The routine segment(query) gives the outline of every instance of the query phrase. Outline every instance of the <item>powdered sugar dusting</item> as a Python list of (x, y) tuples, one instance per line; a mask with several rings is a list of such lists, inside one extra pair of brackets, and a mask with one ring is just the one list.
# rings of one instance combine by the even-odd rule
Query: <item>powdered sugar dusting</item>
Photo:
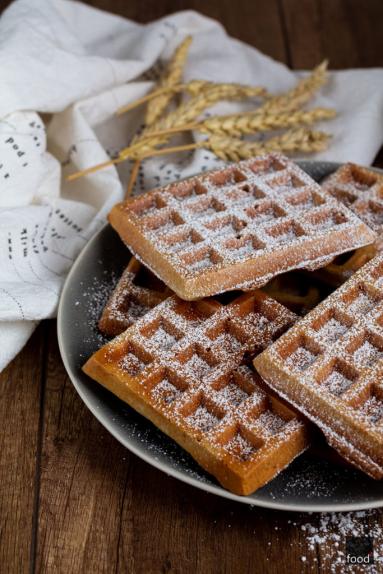
[(356, 362), (368, 366), (373, 366), (377, 361), (383, 357), (383, 352), (376, 347), (368, 341), (365, 341), (355, 352), (353, 356)]
[(186, 418), (186, 422), (193, 427), (203, 432), (207, 432), (211, 430), (215, 426), (218, 424), (220, 419), (207, 409), (204, 406), (200, 405), (190, 416)]
[(343, 394), (353, 383), (353, 381), (349, 379), (342, 373), (336, 370), (334, 370), (323, 383), (329, 392), (335, 396), (339, 396)]
[(240, 404), (248, 397), (248, 393), (246, 393), (243, 389), (233, 382), (229, 382), (226, 386), (218, 391), (214, 395), (214, 399), (217, 404), (224, 407), (228, 405), (238, 406)]
[[(226, 305), (207, 301), (188, 303), (172, 296), (161, 303), (96, 354), (106, 370), (111, 367), (115, 378), (115, 356), (120, 357), (117, 367), (121, 370), (123, 386), (129, 386), (130, 382), (127, 373), (134, 377), (134, 393), (142, 393), (142, 399), (177, 428), (177, 432), (197, 438), (200, 449), (207, 448), (204, 456), (222, 459), (225, 465), (234, 465), (234, 472), (239, 473), (237, 460), (251, 464), (252, 454), (262, 448), (265, 454), (277, 444), (285, 444), (293, 460), (305, 447), (304, 437), (296, 439), (305, 428), (288, 409), (277, 415), (278, 401), (272, 402), (259, 385), (255, 373), (247, 364), (247, 353), (253, 354), (263, 348), (295, 319), (293, 313), (259, 291), (249, 295), (243, 295)], [(279, 471), (278, 464), (271, 466), (268, 460), (267, 473)], [(257, 462), (262, 466), (262, 454)]]
[[(164, 187), (139, 197), (124, 205), (124, 213), (152, 245), (153, 251), (158, 253), (170, 263), (176, 274), (186, 281), (200, 275), (208, 274), (226, 267), (230, 278), (229, 267), (239, 261), (254, 261), (266, 255), (272, 257), (280, 252), (280, 269), (275, 269), (274, 275), (286, 270), (287, 244), (291, 253), (298, 249), (302, 255), (298, 266), (303, 268), (321, 265), (320, 259), (360, 246), (368, 242), (369, 231), (356, 217), (328, 194), (322, 192), (321, 187), (295, 164), (279, 154), (270, 155), (240, 162), (234, 166)], [(318, 256), (318, 244), (323, 249), (322, 238), (335, 233), (332, 252)], [(253, 269), (254, 277), (248, 283), (263, 285), (269, 277), (255, 265)], [(158, 205), (157, 214), (152, 212), (153, 202)], [(339, 229), (344, 230), (343, 238), (339, 234)]]
[(329, 176), (323, 185), (324, 189), (345, 205), (373, 229), (379, 233), (382, 231), (383, 217), (383, 204), (382, 199), (383, 179), (382, 175), (366, 168), (349, 163), (345, 163), (335, 172)]
[[(344, 457), (371, 476), (380, 479), (383, 475), (383, 467), (381, 451), (383, 447), (379, 409), (377, 416), (367, 416), (369, 405), (375, 409), (383, 396), (381, 384), (383, 361), (383, 332), (382, 315), (383, 295), (376, 285), (377, 280), (383, 276), (383, 254), (379, 254), (313, 310), (254, 361), (255, 366), (271, 387), (319, 426), (323, 431), (330, 445), (339, 450)], [(367, 438), (370, 434), (375, 449), (370, 448)], [(321, 409), (317, 408), (320, 399)]]
[(161, 382), (156, 385), (152, 391), (152, 396), (155, 401), (162, 402), (166, 404), (170, 404), (182, 395), (182, 391), (179, 389), (168, 380), (164, 378)]
[[(304, 536), (303, 540), (299, 544), (301, 553), (301, 557), (311, 570), (317, 572), (319, 567), (318, 556), (320, 561), (320, 571), (332, 574), (341, 574), (347, 572), (353, 573), (380, 574), (383, 569), (383, 529), (381, 525), (381, 512), (372, 510), (342, 513), (329, 513), (321, 514), (318, 520), (313, 519), (306, 522), (288, 521), (288, 524), (300, 529)], [(347, 547), (347, 539), (361, 539), (355, 543), (356, 549), (365, 547), (365, 544), (371, 541), (372, 554), (364, 559), (357, 562), (352, 557), (352, 552)]]
[(237, 432), (225, 445), (225, 450), (226, 450), (235, 457), (245, 461), (250, 458), (255, 451), (255, 447), (247, 440), (243, 437), (241, 433)]
[(314, 362), (316, 358), (315, 354), (305, 347), (299, 346), (296, 351), (289, 356), (286, 360), (286, 366), (299, 371), (304, 371), (310, 367)]
[(115, 288), (112, 292), (103, 310), (99, 323), (99, 330), (108, 336), (117, 335), (127, 328), (165, 298), (165, 285), (160, 283), (157, 288), (162, 290), (158, 292), (152, 285), (154, 280), (149, 271), (145, 270), (147, 275), (145, 286), (140, 286), (135, 283), (139, 272), (143, 267), (133, 257), (124, 271)]
[(318, 330), (321, 337), (322, 337), (328, 342), (332, 342), (336, 341), (343, 336), (348, 329), (346, 325), (342, 323), (333, 317), (328, 321)]

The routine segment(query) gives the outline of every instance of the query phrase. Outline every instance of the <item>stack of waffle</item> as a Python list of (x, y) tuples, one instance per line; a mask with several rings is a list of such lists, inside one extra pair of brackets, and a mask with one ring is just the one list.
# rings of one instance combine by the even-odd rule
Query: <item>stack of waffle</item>
[[(315, 440), (314, 426), (320, 427), (328, 441), (345, 459), (376, 479), (383, 476), (383, 327), (383, 295), (379, 289), (383, 280), (383, 255), (379, 255), (379, 236), (383, 215), (383, 181), (374, 172), (351, 165), (343, 166), (321, 187), (295, 164), (279, 154), (269, 154), (145, 193), (115, 206), (108, 219), (134, 255), (105, 308), (99, 322), (100, 331), (114, 338), (85, 362), (84, 371), (154, 423), (190, 453), (224, 487), (238, 494), (248, 494), (267, 483)], [(349, 275), (353, 276), (334, 293), (330, 291)], [(347, 262), (338, 259), (352, 252)], [(371, 257), (372, 261), (357, 271)]]

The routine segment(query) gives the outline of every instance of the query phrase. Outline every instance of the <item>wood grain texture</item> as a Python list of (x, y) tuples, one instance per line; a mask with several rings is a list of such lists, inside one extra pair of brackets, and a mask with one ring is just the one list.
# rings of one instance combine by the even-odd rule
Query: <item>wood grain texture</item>
[[(185, 485), (149, 466), (127, 451), (107, 433), (85, 407), (68, 380), (59, 356), (53, 321), (37, 331), (23, 352), (0, 376), (0, 537), (0, 569), (15, 574), (27, 572), (157, 573), (252, 573), (289, 574), (315, 572), (329, 574), (336, 549), (323, 543), (314, 550), (319, 562), (302, 562), (301, 556), (313, 556), (300, 525), (309, 520), (314, 525), (320, 517), (263, 511), (227, 501)], [(147, 0), (143, 3), (138, 0), (94, 0), (87, 3), (141, 22), (146, 22), (183, 9), (194, 9), (221, 21), (230, 34), (295, 68), (312, 67), (325, 57), (329, 57), (331, 67), (378, 66), (383, 64), (383, 36), (375, 23), (382, 21), (383, 7), (381, 0), (224, 0)], [(378, 165), (383, 165), (383, 154), (378, 157)], [(0, 10), (10, 2), (2, 0)]]
[(43, 356), (44, 340), (44, 326), (40, 326), (21, 353), (0, 375), (0, 421), (1, 425), (0, 436), (0, 570), (5, 567), (8, 572), (28, 572), (34, 551), (35, 525), (34, 521), (35, 497), (38, 488), (39, 472), (40, 437), (40, 419), (42, 383), (44, 374)]

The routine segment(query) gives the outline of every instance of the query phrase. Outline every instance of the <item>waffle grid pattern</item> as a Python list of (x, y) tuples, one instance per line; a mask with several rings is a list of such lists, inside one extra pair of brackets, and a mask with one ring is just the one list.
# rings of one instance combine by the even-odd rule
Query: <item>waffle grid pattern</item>
[[(167, 425), (163, 430), (176, 439), (181, 435), (181, 443), (186, 449), (189, 440), (198, 442), (198, 453), (192, 452), (193, 456), (226, 487), (243, 494), (265, 483), (281, 469), (280, 464), (286, 465), (305, 448), (304, 426), (289, 409), (279, 401), (266, 395), (259, 384), (259, 378), (249, 366), (250, 358), (264, 349), (294, 322), (295, 315), (262, 293), (244, 295), (225, 306), (213, 300), (189, 303), (172, 296), (136, 322), (133, 326), (100, 350), (89, 360), (84, 370), (94, 377), (92, 366), (97, 363), (123, 387), (129, 388), (148, 407), (166, 419)], [(267, 466), (276, 449), (282, 449), (284, 453), (267, 471)], [(254, 466), (258, 471), (246, 486), (247, 476)], [(105, 376), (97, 376), (97, 380), (102, 383)], [(215, 468), (224, 465), (224, 470)]]
[(168, 296), (170, 292), (163, 283), (154, 277), (149, 271), (145, 270), (145, 287), (137, 283), (140, 274), (143, 270), (143, 266), (133, 257), (132, 257), (107, 302), (104, 308), (98, 324), (99, 330), (106, 336), (117, 336)]
[(355, 253), (351, 253), (346, 259), (342, 256), (336, 259), (325, 268), (318, 271), (318, 276), (331, 285), (338, 286), (348, 279), (354, 273), (375, 256), (382, 248), (383, 214), (383, 176), (371, 170), (347, 162), (327, 178), (321, 187), (351, 210), (381, 237), (372, 245), (358, 249)]
[[(358, 461), (363, 469), (378, 478), (383, 477), (383, 386), (381, 382), (383, 371), (383, 254), (366, 265), (346, 283), (312, 311), (276, 343), (254, 360), (255, 367), (271, 386), (314, 419), (323, 428), (331, 443), (332, 432), (337, 433), (342, 428), (347, 444), (344, 454), (353, 456), (352, 447), (360, 451), (360, 457), (369, 457), (373, 460), (363, 468), (363, 461)], [(335, 418), (326, 417), (328, 407)], [(322, 404), (323, 409), (318, 409), (318, 404)], [(285, 381), (292, 381), (291, 386)]]
[(383, 228), (383, 176), (369, 169), (350, 163), (343, 165), (323, 183), (322, 188), (333, 196), (351, 210), (370, 227), (376, 232), (381, 233)]
[(220, 263), (225, 264), (252, 258), (255, 251), (273, 250), (277, 247), (287, 243), (292, 247), (303, 242), (306, 237), (319, 237), (335, 226), (349, 226), (355, 224), (353, 217), (340, 206), (322, 193), (319, 186), (297, 166), (284, 158), (271, 156), (239, 164), (204, 178), (189, 180), (136, 199), (129, 208), (134, 214), (147, 236), (156, 244), (158, 251), (165, 253), (184, 274), (199, 273)]

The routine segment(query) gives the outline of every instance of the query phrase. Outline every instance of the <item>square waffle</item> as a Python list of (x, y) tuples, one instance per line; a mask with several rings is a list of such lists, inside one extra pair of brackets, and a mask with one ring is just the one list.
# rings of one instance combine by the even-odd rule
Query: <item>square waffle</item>
[(341, 256), (324, 268), (318, 271), (318, 276), (333, 286), (339, 286), (361, 267), (375, 256), (383, 248), (383, 176), (373, 170), (350, 163), (346, 163), (340, 167), (323, 182), (322, 188), (351, 210), (372, 229), (378, 234), (378, 239), (374, 244), (361, 248), (345, 257)]
[(141, 317), (171, 294), (170, 290), (157, 278), (149, 271), (144, 268), (134, 257), (132, 257), (122, 275), (105, 306), (98, 324), (99, 329), (105, 336), (115, 336), (121, 333)]
[(383, 229), (383, 175), (372, 170), (352, 163), (346, 163), (339, 168), (322, 183), (322, 188), (350, 209), (372, 229), (380, 234)]
[(273, 390), (286, 399), (322, 429), (330, 445), (349, 461), (371, 476), (378, 479), (383, 477), (383, 311), (383, 253), (359, 270), (356, 274), (301, 320), (268, 349), (253, 360), (255, 368)]
[(272, 154), (233, 164), (229, 167), (166, 186), (116, 205), (109, 214), (109, 221), (138, 259), (142, 261), (176, 293), (183, 299), (192, 300), (234, 289), (249, 290), (265, 284), (275, 275), (294, 268), (318, 269), (339, 254), (373, 242), (376, 236), (365, 224), (343, 205), (321, 190), (320, 186), (295, 164), (279, 154)]
[(153, 309), (123, 333), (95, 353), (83, 367), (84, 372), (103, 385), (146, 417), (188, 451), (203, 468), (216, 477), (224, 487), (238, 494), (248, 494), (265, 484), (305, 449), (308, 443), (307, 427), (285, 404), (262, 391), (258, 376), (251, 368), (249, 359), (270, 344), (295, 321), (295, 315), (260, 291), (250, 294), (244, 294), (225, 306), (212, 299), (189, 303), (173, 295)]

